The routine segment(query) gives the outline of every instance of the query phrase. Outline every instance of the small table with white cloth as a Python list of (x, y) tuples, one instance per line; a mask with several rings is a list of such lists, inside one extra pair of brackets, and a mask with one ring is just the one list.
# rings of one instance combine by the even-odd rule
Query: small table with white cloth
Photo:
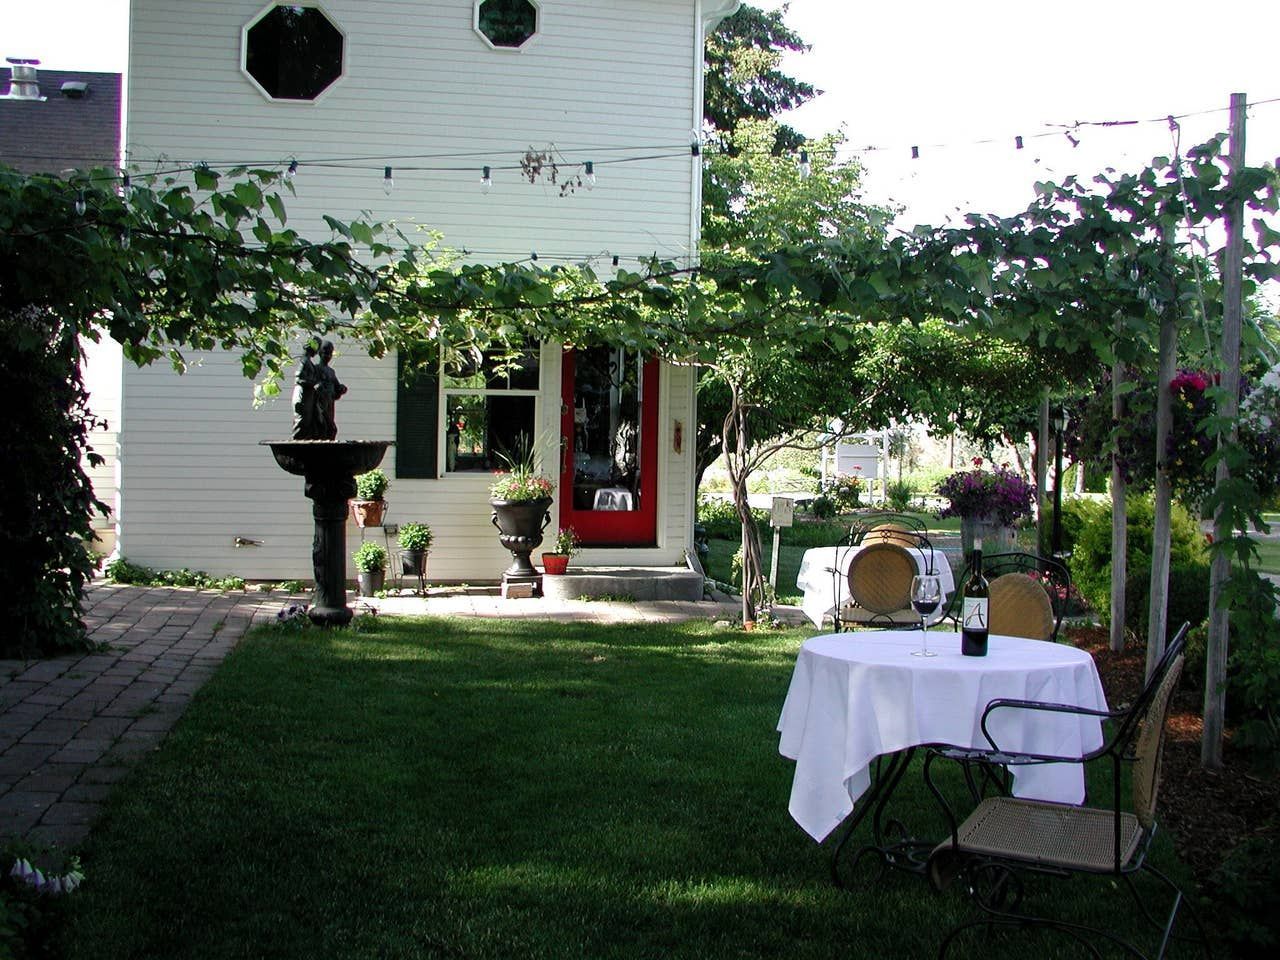
[[(874, 805), (876, 848), (881, 854), (880, 815), (917, 746), (931, 744), (990, 749), (980, 725), (983, 711), (992, 700), (1006, 698), (1045, 701), (1106, 711), (1105, 697), (1095, 663), (1087, 652), (1068, 645), (991, 634), (987, 657), (964, 657), (956, 632), (930, 632), (929, 648), (939, 653), (930, 659), (911, 655), (921, 642), (920, 630), (873, 630), (822, 635), (808, 639), (800, 650), (778, 724), (781, 754), (796, 761), (788, 812), (813, 839), (820, 842), (848, 817), (850, 825), (834, 856)], [(1007, 710), (993, 712), (988, 727), (1002, 750), (1059, 756), (1079, 756), (1103, 744), (1102, 722), (1096, 717)], [(1010, 767), (1015, 796), (1072, 804), (1082, 803), (1085, 797), (1083, 768), (1080, 764), (1050, 763)], [(882, 757), (890, 757), (890, 768), (872, 780), (872, 766)]]
[[(836, 613), (841, 596), (846, 596), (849, 568), (855, 556), (872, 541), (860, 545), (814, 548), (804, 552), (797, 577), (797, 585), (803, 593), (801, 609), (815, 625), (822, 626), (824, 620)], [(927, 619), (930, 624), (939, 622), (946, 608), (945, 598), (955, 591), (954, 575), (947, 557), (939, 550), (922, 550), (916, 547), (904, 547), (915, 560), (919, 573), (935, 573), (939, 578), (945, 602)], [(928, 568), (931, 560), (934, 568), (931, 572)]]

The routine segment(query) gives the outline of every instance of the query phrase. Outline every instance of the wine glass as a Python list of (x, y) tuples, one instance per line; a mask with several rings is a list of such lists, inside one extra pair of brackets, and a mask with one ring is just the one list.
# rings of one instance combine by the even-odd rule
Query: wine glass
[(912, 651), (912, 656), (931, 657), (938, 655), (927, 648), (927, 616), (937, 610), (941, 601), (941, 585), (939, 576), (928, 574), (913, 576), (911, 587), (911, 601), (913, 609), (921, 616), (922, 646), (920, 650)]

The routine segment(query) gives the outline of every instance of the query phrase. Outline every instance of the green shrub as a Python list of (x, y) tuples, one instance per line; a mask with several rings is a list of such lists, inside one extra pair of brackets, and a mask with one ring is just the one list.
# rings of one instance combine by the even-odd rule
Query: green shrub
[[(1101, 512), (1106, 512), (1108, 528), (1110, 523), (1109, 503), (1101, 501), (1071, 497), (1063, 500), (1060, 539), (1061, 550), (1065, 553), (1071, 553), (1084, 525)], [(1044, 519), (1040, 534), (1040, 552), (1046, 556), (1052, 554), (1052, 540), (1053, 506), (1051, 500), (1045, 504)]]
[(357, 570), (364, 573), (371, 573), (385, 569), (387, 557), (387, 551), (383, 546), (371, 540), (365, 540), (352, 555), (353, 562)]
[(357, 498), (363, 500), (381, 500), (389, 486), (389, 481), (385, 473), (379, 467), (355, 477)]
[(120, 584), (161, 587), (167, 586), (226, 591), (245, 590), (245, 582), (243, 578), (233, 576), (223, 577), (213, 577), (204, 572), (187, 569), (157, 571), (131, 562), (122, 557), (108, 563), (104, 571), (109, 582)]
[(863, 483), (860, 477), (848, 475), (839, 475), (826, 483), (823, 493), (832, 500), (837, 511), (843, 513), (851, 512), (861, 505), (861, 491)]
[[(1111, 503), (1077, 501), (1085, 518), (1075, 538), (1070, 564), (1072, 579), (1080, 593), (1105, 623), (1110, 623), (1111, 545)], [(1127, 515), (1128, 569), (1133, 572), (1128, 579), (1133, 587), (1127, 591), (1126, 612), (1143, 609), (1149, 602), (1149, 573), (1145, 580), (1137, 574), (1144, 569), (1149, 571), (1154, 512), (1153, 501), (1149, 496), (1129, 498)], [(1174, 503), (1171, 526), (1171, 568), (1193, 567), (1207, 563), (1204, 539), (1196, 523), (1182, 506)], [(1207, 616), (1207, 594), (1205, 604), (1198, 614), (1190, 618), (1195, 626)], [(1169, 621), (1176, 627), (1181, 621), (1175, 622), (1171, 616)], [(1187, 574), (1188, 582), (1192, 582), (1195, 575)], [(1063, 519), (1069, 516), (1064, 504)], [(1196, 602), (1188, 601), (1187, 610)], [(1138, 625), (1128, 621), (1136, 630)]]
[(886, 498), (891, 509), (898, 512), (905, 512), (910, 509), (915, 495), (915, 487), (908, 481), (895, 481), (887, 484), (886, 493)]
[(1274, 957), (1280, 948), (1280, 858), (1276, 857), (1277, 840), (1273, 827), (1269, 835), (1251, 837), (1236, 847), (1213, 874), (1207, 886), (1211, 894), (1213, 912), (1226, 939), (1232, 948), (1232, 956), (1244, 958)]
[[(706, 527), (708, 537), (714, 539), (741, 540), (741, 523), (734, 505), (732, 501), (706, 498), (699, 498), (697, 510), (697, 521)], [(768, 526), (769, 512), (763, 509), (753, 508), (751, 512), (761, 530)]]
[[(1197, 562), (1174, 564), (1170, 569), (1168, 590), (1166, 641), (1173, 635), (1183, 622), (1189, 622), (1196, 628), (1208, 618), (1210, 569), (1208, 560)], [(1140, 637), (1147, 637), (1150, 620), (1150, 566), (1130, 567), (1126, 581), (1125, 624)], [(1203, 650), (1200, 656), (1200, 676), (1203, 676)], [(1109, 600), (1109, 578), (1107, 592)]]
[(1250, 752), (1253, 764), (1264, 772), (1273, 773), (1280, 768), (1280, 620), (1276, 619), (1277, 587), (1273, 582), (1253, 571), (1236, 573), (1228, 585), (1228, 598), (1231, 608), (1230, 662), (1229, 667), (1227, 700), (1239, 717), (1239, 726), (1233, 743)]
[(416, 522), (407, 522), (400, 527), (398, 534), (398, 544), (404, 550), (413, 552), (420, 551), (429, 551), (433, 538), (433, 534), (428, 524)]
[(834, 518), (837, 513), (836, 503), (829, 497), (825, 495), (820, 495), (810, 502), (810, 513), (816, 518), (822, 520), (828, 520)]
[(831, 546), (839, 543), (848, 533), (848, 525), (837, 522), (814, 522), (804, 521), (781, 531), (781, 544), (788, 547), (809, 548)]

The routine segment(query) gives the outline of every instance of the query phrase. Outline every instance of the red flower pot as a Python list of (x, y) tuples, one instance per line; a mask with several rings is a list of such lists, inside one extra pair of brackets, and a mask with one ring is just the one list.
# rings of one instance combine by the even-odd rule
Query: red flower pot
[(562, 575), (566, 573), (570, 557), (566, 554), (545, 553), (541, 554), (544, 567), (544, 573), (550, 575)]

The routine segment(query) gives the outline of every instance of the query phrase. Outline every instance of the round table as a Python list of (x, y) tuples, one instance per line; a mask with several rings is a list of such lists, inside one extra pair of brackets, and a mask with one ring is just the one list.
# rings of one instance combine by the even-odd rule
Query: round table
[[(992, 634), (987, 657), (961, 656), (959, 634), (931, 630), (928, 647), (939, 655), (925, 659), (910, 654), (921, 645), (921, 631), (886, 630), (829, 634), (811, 638), (801, 647), (778, 725), (781, 754), (796, 761), (789, 810), (793, 818), (813, 839), (821, 841), (853, 811), (855, 803), (870, 784), (870, 766), (876, 758), (925, 744), (991, 748), (979, 726), (984, 709), (993, 699), (1008, 698), (1053, 702), (1101, 710), (1108, 709), (1095, 663), (1089, 653), (1069, 645)], [(994, 712), (988, 726), (1001, 750), (1076, 757), (1103, 744), (1101, 722), (1096, 718), (1008, 709)], [(1078, 805), (1085, 797), (1082, 765), (1056, 763), (1012, 768), (1014, 795)]]

